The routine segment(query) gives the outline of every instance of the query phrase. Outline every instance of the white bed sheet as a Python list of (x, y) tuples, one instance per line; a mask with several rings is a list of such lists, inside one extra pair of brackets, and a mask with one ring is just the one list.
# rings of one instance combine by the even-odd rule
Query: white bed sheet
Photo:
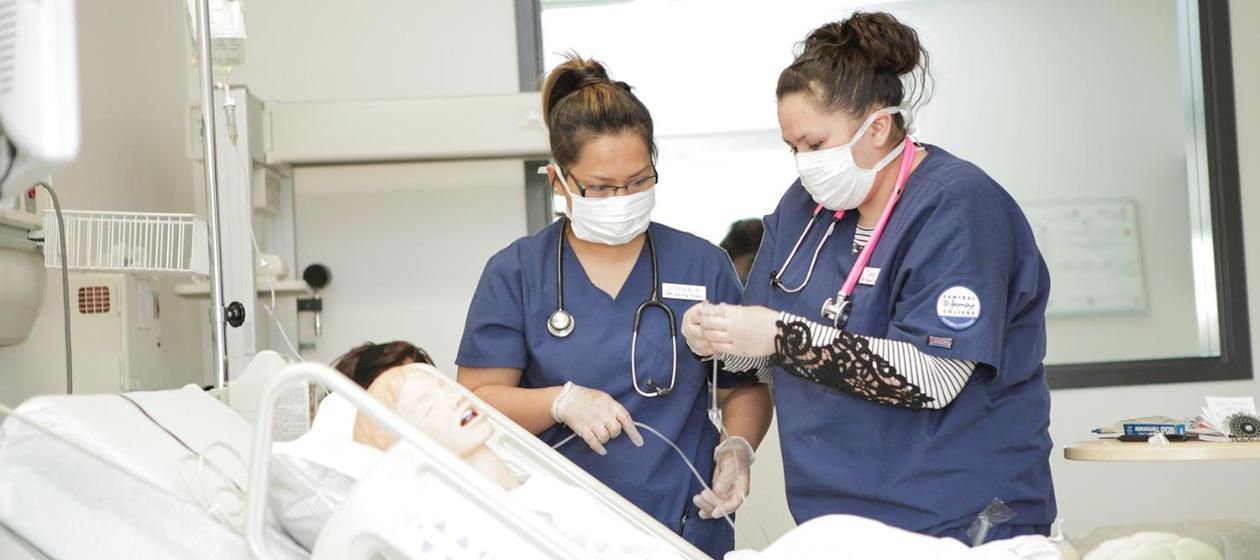
[[(179, 390), (128, 394), (154, 421), (120, 395), (49, 396), (33, 398), (17, 409), (19, 414), (56, 434), (52, 435), (17, 418), (6, 418), (0, 426), (0, 520), (47, 555), (57, 558), (250, 558), (244, 538), (206, 512), (196, 494), (232, 485), (218, 477), (197, 478), (197, 457), (155, 423), (159, 423), (199, 454), (217, 443), (233, 448), (247, 461), (252, 429), (243, 419), (193, 385)], [(244, 488), (248, 466), (220, 449), (208, 455), (227, 476)], [(281, 551), (287, 559), (305, 557), (305, 553), (283, 537)], [(223, 492), (219, 501), (231, 515), (236, 499)]]
[(63, 559), (205, 558), (238, 559), (250, 558), (244, 539), (233, 533), (201, 510), (107, 464), (56, 438), (32, 433), (28, 430), (8, 430), (0, 446), (0, 520), (49, 557)]

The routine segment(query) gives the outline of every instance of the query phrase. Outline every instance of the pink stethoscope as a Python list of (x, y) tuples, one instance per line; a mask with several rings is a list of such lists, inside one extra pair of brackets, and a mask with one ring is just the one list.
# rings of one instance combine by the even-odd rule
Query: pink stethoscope
[[(913, 164), (915, 147), (911, 137), (906, 135), (901, 163), (895, 186), (871, 236), (835, 297), (826, 299), (821, 308), (822, 316), (831, 320), (836, 328), (842, 328), (847, 324), (852, 307), (851, 296), (883, 232), (891, 214), (902, 194)], [(845, 210), (838, 210), (833, 213), (833, 219), (814, 252), (804, 280), (799, 286), (792, 288), (785, 285), (781, 282), (782, 273), (786, 271), (806, 237), (822, 216), (824, 208), (820, 203), (815, 208), (807, 225), (790, 252), (782, 268), (772, 273), (771, 284), (790, 294), (794, 294), (803, 290), (809, 283), (821, 250), (845, 214)]]

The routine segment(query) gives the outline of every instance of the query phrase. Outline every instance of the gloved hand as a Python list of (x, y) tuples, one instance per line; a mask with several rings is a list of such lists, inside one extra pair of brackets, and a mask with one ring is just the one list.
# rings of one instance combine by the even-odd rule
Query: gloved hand
[(590, 448), (601, 456), (608, 454), (603, 444), (625, 432), (635, 446), (642, 447), (643, 441), (629, 413), (619, 402), (603, 391), (584, 387), (568, 382), (553, 402), (551, 409), (552, 416), (557, 422), (565, 425), (586, 442)]
[(713, 356), (714, 351), (709, 341), (704, 337), (701, 324), (702, 317), (713, 304), (706, 301), (692, 305), (684, 314), (682, 324), (682, 333), (691, 351), (698, 356), (705, 358)]
[(754, 451), (748, 441), (739, 436), (734, 436), (725, 441), (715, 449), (714, 456), (716, 464), (711, 486), (712, 490), (705, 490), (693, 498), (693, 502), (699, 509), (699, 516), (703, 519), (715, 518), (732, 513), (741, 505), (749, 493), (750, 479), (750, 467), (755, 457)]
[(775, 351), (776, 323), (780, 313), (765, 307), (719, 304), (710, 306), (701, 317), (702, 335), (716, 352), (737, 356), (756, 357), (768, 356)]

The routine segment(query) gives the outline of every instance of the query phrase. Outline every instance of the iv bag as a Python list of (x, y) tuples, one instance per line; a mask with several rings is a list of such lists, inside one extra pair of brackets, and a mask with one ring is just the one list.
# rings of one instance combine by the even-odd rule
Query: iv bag
[[(227, 74), (234, 68), (244, 65), (246, 61), (246, 35), (243, 5), (243, 0), (209, 0), (209, 15), (211, 38), (211, 64), (217, 74)], [(187, 0), (189, 34), (192, 46), (192, 61), (196, 61), (199, 53), (198, 44), (197, 16), (198, 4), (203, 0)]]

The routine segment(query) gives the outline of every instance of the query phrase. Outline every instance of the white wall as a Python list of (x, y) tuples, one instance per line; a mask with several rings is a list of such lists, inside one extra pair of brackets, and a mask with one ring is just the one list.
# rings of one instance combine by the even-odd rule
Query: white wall
[(296, 174), (299, 250), (302, 263), (322, 263), (332, 270), (332, 283), (322, 292), (324, 332), (317, 350), (303, 353), (305, 358), (328, 362), (362, 342), (410, 341), (426, 349), (443, 372), (455, 373), (454, 361), (467, 309), (487, 258), (526, 232), (523, 165), (514, 159), (488, 161), (300, 168)]
[(262, 99), (290, 101), (362, 100), (497, 94), (516, 92), (518, 88), (514, 4), (512, 0), (471, 0), (447, 1), (379, 0), (368, 2), (349, 2), (337, 0), (267, 0), (247, 3), (248, 63), (233, 74), (232, 83), (248, 84)]
[[(187, 38), (183, 3), (158, 0), (135, 0), (127, 2), (77, 2), (78, 48), (83, 137), (79, 156), (75, 163), (52, 176), (65, 209), (186, 212), (193, 208), (191, 166), (183, 151)], [(65, 392), (60, 274), (49, 270), (45, 302), (29, 339), (19, 346), (0, 347), (0, 402), (15, 404), (34, 394)], [(162, 356), (169, 386), (202, 381), (200, 343), (187, 326), (203, 317), (201, 305), (176, 298), (165, 280), (160, 293), (163, 331)], [(86, 365), (95, 357), (76, 352), (75, 363)]]

